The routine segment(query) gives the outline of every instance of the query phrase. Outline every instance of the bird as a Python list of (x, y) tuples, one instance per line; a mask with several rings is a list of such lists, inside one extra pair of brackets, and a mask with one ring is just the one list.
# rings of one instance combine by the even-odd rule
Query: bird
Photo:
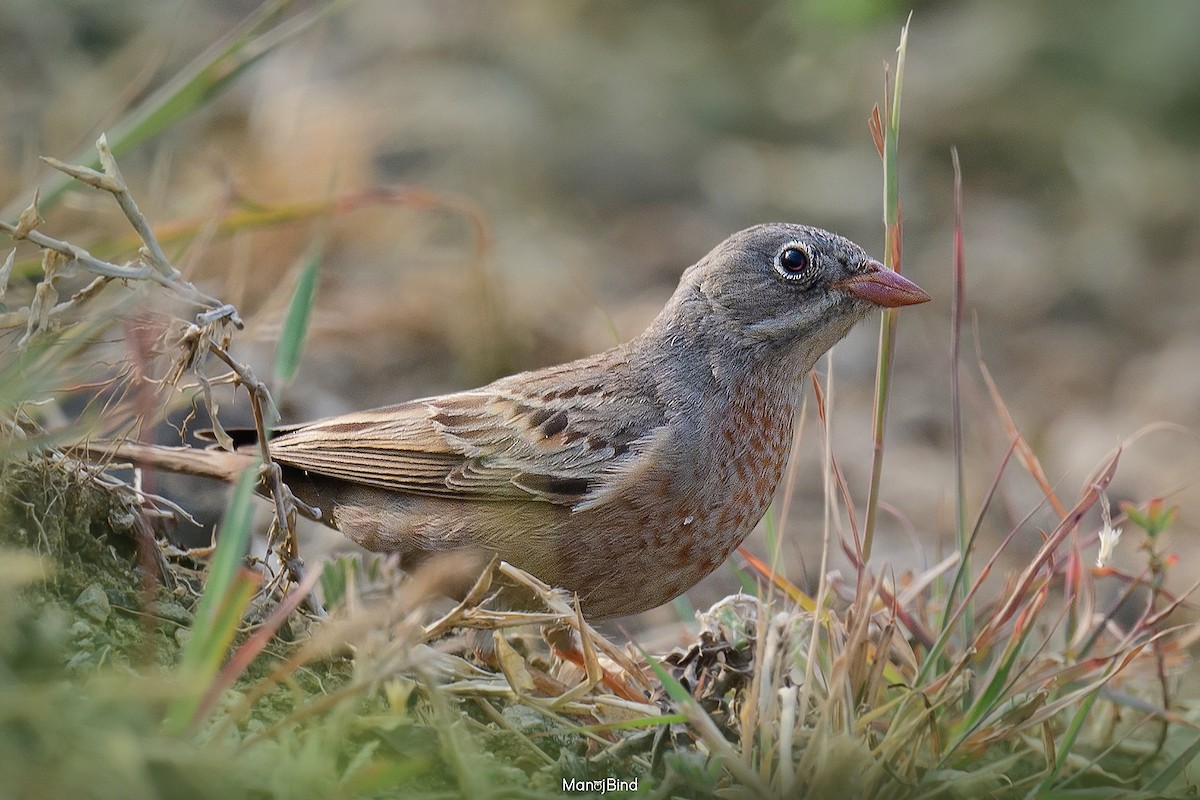
[[(659, 606), (684, 593), (727, 559), (763, 517), (784, 472), (806, 377), (818, 359), (873, 310), (925, 303), (931, 297), (913, 282), (884, 266), (851, 241), (819, 228), (790, 223), (767, 223), (734, 233), (685, 271), (664, 308), (640, 336), (602, 352), (560, 365), (513, 374), (479, 387), (277, 429), (269, 443), (270, 458), (282, 467), (284, 480), (318, 520), (369, 550), (411, 557), (465, 550), (496, 556), (577, 597), (584, 615), (591, 619), (625, 616)], [(232, 481), (258, 458), (258, 447), (228, 451), (124, 444), (114, 454), (152, 466)]]

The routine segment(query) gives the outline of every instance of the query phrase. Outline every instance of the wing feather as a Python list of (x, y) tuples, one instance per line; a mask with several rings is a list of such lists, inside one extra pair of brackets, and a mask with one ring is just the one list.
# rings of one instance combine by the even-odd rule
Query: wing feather
[[(661, 447), (667, 430), (663, 413), (645, 394), (622, 398), (623, 415), (613, 415), (598, 383), (532, 395), (511, 386), (515, 379), (506, 379), (483, 389), (424, 399), (328, 419), (293, 429), (271, 441), (272, 455), (283, 465), (334, 478), (401, 492), (449, 498), (500, 500), (529, 499), (577, 508), (593, 507), (618, 494), (619, 486), (640, 471), (651, 451)], [(520, 387), (524, 389), (536, 373), (527, 373)]]

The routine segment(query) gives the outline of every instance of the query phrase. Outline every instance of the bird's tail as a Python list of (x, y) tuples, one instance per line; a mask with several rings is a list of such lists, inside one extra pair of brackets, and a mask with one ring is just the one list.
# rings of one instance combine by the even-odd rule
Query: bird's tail
[(173, 447), (125, 442), (101, 441), (91, 441), (78, 444), (73, 448), (73, 452), (89, 461), (103, 464), (116, 462), (129, 462), (134, 466), (204, 477), (234, 483), (244, 469), (254, 464), (256, 459), (248, 453), (186, 447)]

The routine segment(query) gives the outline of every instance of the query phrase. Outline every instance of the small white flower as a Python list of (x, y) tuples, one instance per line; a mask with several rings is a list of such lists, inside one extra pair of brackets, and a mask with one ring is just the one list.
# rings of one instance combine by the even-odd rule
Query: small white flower
[(1121, 535), (1121, 529), (1113, 526), (1107, 498), (1102, 496), (1101, 501), (1101, 512), (1103, 525), (1099, 534), (1100, 546), (1096, 563), (1097, 568), (1103, 568), (1111, 558), (1115, 547)]
[(1100, 547), (1096, 563), (1097, 567), (1104, 567), (1112, 555), (1113, 550), (1118, 541), (1122, 532), (1120, 528), (1115, 528), (1106, 524), (1101, 530), (1099, 534), (1100, 540)]

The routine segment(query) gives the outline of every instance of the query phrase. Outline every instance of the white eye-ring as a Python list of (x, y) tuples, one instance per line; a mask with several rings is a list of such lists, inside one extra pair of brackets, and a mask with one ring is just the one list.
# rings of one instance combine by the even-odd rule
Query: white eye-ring
[(808, 246), (800, 242), (790, 242), (780, 250), (775, 259), (774, 266), (777, 273), (787, 280), (802, 280), (810, 276), (813, 263), (812, 252)]

